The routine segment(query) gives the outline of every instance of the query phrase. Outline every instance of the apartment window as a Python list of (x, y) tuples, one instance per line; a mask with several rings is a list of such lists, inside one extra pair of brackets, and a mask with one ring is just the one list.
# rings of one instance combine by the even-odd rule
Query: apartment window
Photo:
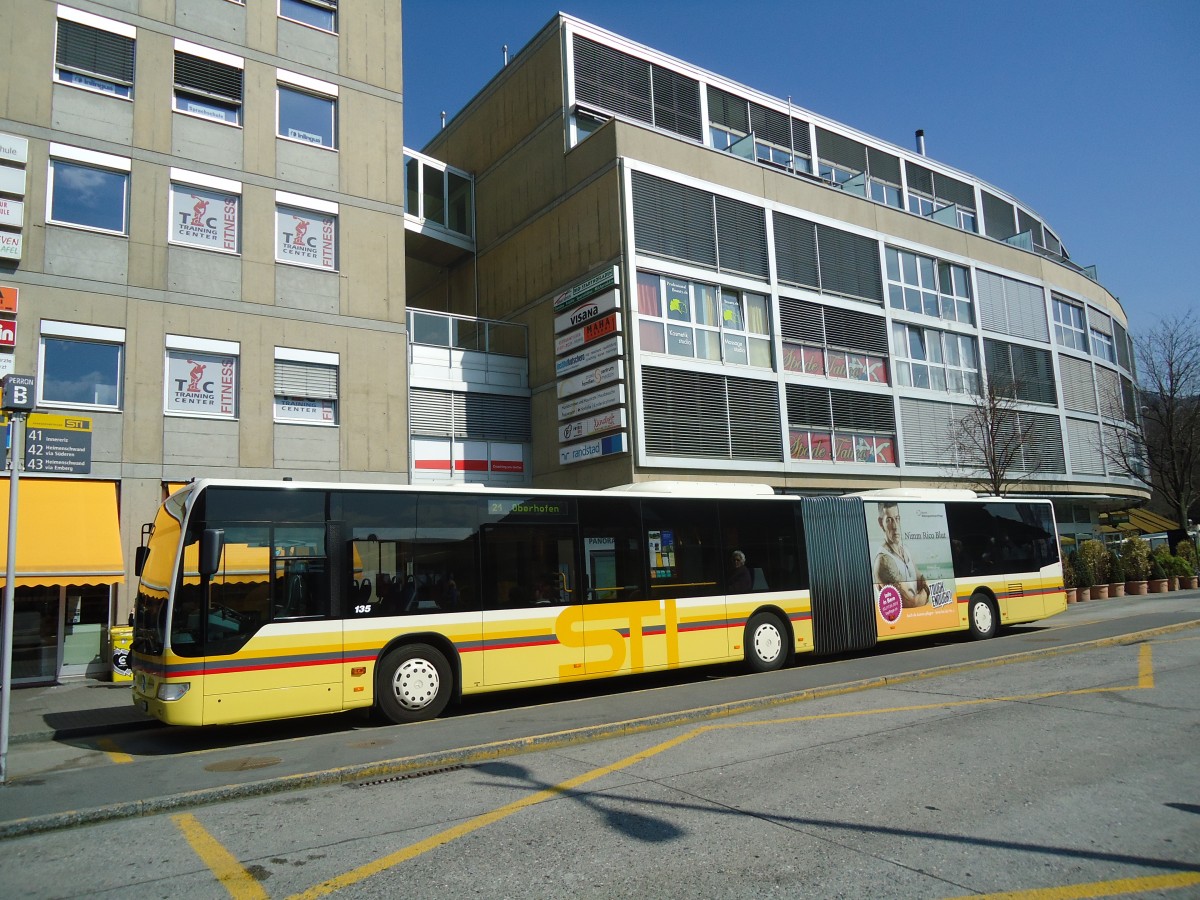
[(896, 466), (895, 444), (896, 430), (894, 409), (891, 397), (883, 394), (871, 394), (812, 386), (791, 384), (786, 387), (789, 456), (792, 460), (823, 463), (860, 463)]
[(315, 425), (338, 425), (339, 356), (335, 353), (299, 350), (276, 347), (274, 374), (274, 418), (276, 422)]
[(787, 297), (780, 297), (780, 317), (783, 342), (782, 361), (784, 370), (806, 375), (882, 384), (889, 384), (887, 326), (883, 317), (856, 310), (810, 303)]
[(230, 419), (237, 419), (239, 388), (238, 382), (240, 345), (236, 342), (167, 334), (166, 338), (164, 412), (172, 416)]
[(278, 136), (332, 149), (337, 148), (337, 85), (278, 70)]
[(900, 323), (893, 323), (893, 352), (897, 383), (901, 385), (960, 394), (976, 394), (979, 389), (979, 370), (976, 346), (973, 337)]
[(119, 234), (127, 234), (128, 200), (131, 164), (129, 159), (51, 143), (50, 152), (47, 220), (51, 222)]
[(1056, 340), (1059, 345), (1083, 352), (1088, 352), (1087, 330), (1084, 311), (1081, 307), (1054, 296), (1053, 301), (1053, 310)]
[(279, 16), (293, 21), (329, 32), (336, 33), (337, 0), (279, 0)]
[(125, 330), (121, 329), (42, 320), (38, 366), (39, 405), (81, 407), (112, 410), (121, 408)]
[(240, 205), (241, 183), (172, 168), (170, 190), (170, 224), (168, 239), (171, 243), (182, 244), (220, 252), (237, 253), (240, 249)]
[(768, 299), (765, 295), (647, 273), (638, 273), (638, 288), (641, 346), (643, 351), (765, 368), (772, 367)]
[(178, 111), (234, 125), (241, 124), (244, 78), (244, 59), (176, 39), (174, 62), (174, 108)]
[(1112, 336), (1092, 326), (1089, 331), (1090, 335), (1093, 355), (1116, 365), (1117, 361), (1115, 346)]
[(133, 93), (136, 28), (132, 26), (61, 6), (58, 11), (55, 77), (57, 81), (94, 90), (124, 98), (131, 98)]
[(887, 246), (885, 250), (890, 305), (894, 308), (969, 324), (974, 322), (968, 270), (964, 267)]
[(338, 264), (337, 253), (337, 219), (339, 207), (336, 203), (298, 196), (279, 191), (276, 195), (276, 261), (335, 272)]

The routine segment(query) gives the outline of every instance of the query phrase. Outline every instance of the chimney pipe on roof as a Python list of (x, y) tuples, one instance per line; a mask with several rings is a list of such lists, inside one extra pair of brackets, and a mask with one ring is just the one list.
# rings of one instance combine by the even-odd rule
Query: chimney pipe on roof
[(503, 62), (505, 67), (507, 67), (509, 61), (508, 56), (508, 45), (504, 43), (503, 48)]
[(925, 139), (925, 133), (923, 129), (918, 129), (915, 133), (917, 152), (924, 157), (926, 154)]

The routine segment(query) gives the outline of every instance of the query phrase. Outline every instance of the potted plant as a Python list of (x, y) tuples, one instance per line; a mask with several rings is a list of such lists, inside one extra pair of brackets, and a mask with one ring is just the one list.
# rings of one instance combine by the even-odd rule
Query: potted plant
[(1140, 535), (1132, 534), (1123, 542), (1121, 554), (1127, 580), (1125, 592), (1129, 595), (1145, 595), (1147, 591), (1147, 581), (1150, 571), (1150, 549), (1148, 544)]
[(1148, 589), (1150, 593), (1157, 593), (1166, 592), (1168, 588), (1168, 581), (1166, 575), (1160, 556), (1156, 554), (1151, 554), (1149, 561), (1149, 568)]
[(1092, 582), (1090, 593), (1090, 599), (1095, 600), (1108, 598), (1108, 552), (1103, 543), (1095, 539), (1090, 539), (1083, 542), (1080, 549), (1080, 560), (1087, 560), (1091, 572)]
[(1077, 557), (1073, 551), (1062, 558), (1063, 580), (1064, 592), (1068, 603), (1072, 603), (1077, 602), (1077, 597), (1075, 564)]
[(1077, 601), (1084, 601), (1090, 599), (1090, 591), (1094, 582), (1093, 570), (1089, 560), (1084, 554), (1078, 553), (1074, 564)]
[[(1197, 548), (1190, 539), (1185, 538), (1176, 545), (1175, 555), (1186, 564), (1188, 571), (1186, 577), (1186, 588), (1195, 589), (1198, 585), (1198, 571), (1200, 571), (1200, 564), (1198, 560)], [(1185, 586), (1183, 583), (1185, 576), (1181, 575), (1181, 587)]]
[(1125, 571), (1123, 561), (1120, 556), (1115, 550), (1109, 549), (1108, 554), (1108, 597), (1120, 597), (1124, 596)]

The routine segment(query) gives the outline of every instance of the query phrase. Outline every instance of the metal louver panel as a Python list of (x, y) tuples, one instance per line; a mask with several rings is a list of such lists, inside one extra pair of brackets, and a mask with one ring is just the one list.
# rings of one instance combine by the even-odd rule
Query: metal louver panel
[(677, 72), (655, 65), (652, 71), (654, 125), (698, 141), (703, 140), (704, 128), (700, 115), (699, 82)]
[(982, 199), (985, 231), (986, 235), (998, 240), (1004, 240), (1012, 236), (1016, 233), (1014, 222), (1014, 207), (1009, 203), (983, 190)]
[(883, 294), (878, 243), (875, 239), (854, 234), (824, 225), (817, 224), (817, 241), (822, 291), (870, 300), (879, 304), (883, 303)]
[(1064, 448), (1059, 418), (1053, 414), (1019, 412), (1019, 418), (1022, 429), (1028, 429), (1023, 447), (1023, 467), (1025, 471), (1044, 473), (1066, 473)]
[(1009, 278), (1002, 278), (1006, 306), (1008, 311), (1008, 333), (1014, 336), (1049, 343), (1049, 335), (1045, 293), (1042, 287)]
[(241, 104), (243, 96), (243, 69), (181, 52), (175, 52), (174, 82), (176, 86), (209, 96), (235, 102)]
[(707, 86), (708, 113), (710, 121), (716, 125), (745, 134), (750, 132), (748, 109), (748, 101), (712, 86)]
[(830, 391), (826, 388), (809, 385), (787, 384), (786, 389), (787, 412), (789, 425), (831, 430), (834, 426), (830, 404)]
[(634, 170), (632, 177), (635, 241), (638, 250), (715, 268), (717, 263), (712, 194)]
[(855, 310), (838, 307), (824, 307), (825, 329), (829, 346), (875, 354), (887, 357), (889, 353), (887, 327), (885, 319), (881, 316)]
[(904, 163), (908, 188), (933, 197), (933, 172), (925, 167), (905, 159)]
[(872, 568), (865, 524), (866, 509), (862, 498), (806, 497), (801, 502), (807, 551), (815, 653), (826, 654), (873, 647), (877, 641)]
[(974, 189), (970, 184), (954, 179), (940, 173), (934, 173), (934, 195), (937, 199), (955, 204), (968, 209), (975, 209), (976, 205)]
[(1027, 402), (1054, 405), (1058, 403), (1050, 352), (1042, 349), (995, 341), (985, 340), (985, 346), (990, 343), (996, 346), (990, 351), (1009, 358), (1016, 398)]
[(1132, 380), (1124, 376), (1120, 377), (1123, 404), (1126, 422), (1137, 425), (1137, 395)]
[(873, 394), (835, 389), (830, 389), (830, 396), (834, 428), (840, 430), (854, 430), (863, 429), (881, 432), (894, 433), (896, 429), (893, 403), (891, 395)]
[(756, 104), (750, 103), (750, 115), (751, 129), (758, 139), (783, 147), (791, 147), (791, 136), (788, 118), (787, 114)]
[(864, 144), (818, 126), (817, 131), (817, 150), (819, 158), (858, 172), (866, 171), (866, 148)]
[(777, 276), (780, 281), (816, 289), (820, 285), (817, 257), (815, 223), (779, 213), (774, 213), (773, 218)]
[(280, 360), (276, 360), (274, 372), (274, 393), (278, 396), (314, 399), (338, 399), (338, 366)]
[(1124, 405), (1118, 373), (1104, 366), (1096, 366), (1096, 373), (1101, 415), (1108, 419), (1116, 421), (1125, 419)]
[(653, 114), (651, 95), (651, 67), (649, 63), (577, 35), (574, 39), (574, 68), (576, 101), (652, 124)]
[(1103, 453), (1101, 446), (1101, 435), (1098, 423), (1084, 420), (1067, 419), (1067, 434), (1072, 473), (1079, 474), (1104, 475)]
[(965, 414), (967, 407), (922, 400), (902, 398), (900, 402), (900, 428), (904, 443), (903, 456), (906, 464), (945, 467), (953, 461), (948, 456), (949, 450), (954, 444), (954, 434), (958, 420)]
[(1044, 238), (1041, 223), (1035, 218), (1019, 208), (1017, 208), (1018, 228), (1018, 233), (1030, 232), (1034, 243), (1040, 246), (1044, 245)]
[(531, 440), (531, 422), (530, 403), (529, 398), (416, 388), (410, 389), (409, 404), (410, 431), (415, 435), (451, 437), (469, 439), (527, 442)]
[(1091, 362), (1060, 353), (1059, 358), (1059, 366), (1062, 383), (1063, 404), (1066, 409), (1082, 412), (1097, 413), (1096, 393)]
[(1003, 277), (981, 270), (977, 270), (976, 277), (980, 323), (984, 329), (1003, 333), (1008, 333), (1007, 310), (1005, 305)]
[(882, 179), (896, 185), (901, 184), (900, 165), (900, 158), (872, 147), (867, 147), (868, 162), (871, 176)]
[(790, 298), (780, 297), (780, 308), (781, 331), (784, 339), (822, 346), (826, 344), (824, 325), (823, 306)]
[(803, 154), (807, 156), (811, 156), (811, 141), (809, 123), (803, 120), (792, 118), (791, 123), (792, 145), (795, 152)]
[(56, 59), (57, 65), (97, 75), (132, 86), (134, 75), (135, 40), (131, 38), (69, 20), (59, 19), (57, 23), (57, 44)]
[(768, 259), (765, 218), (765, 212), (762, 208), (718, 195), (715, 198), (717, 233), (718, 266), (721, 271), (743, 273), (764, 279), (768, 278)]
[(1121, 367), (1127, 371), (1131, 369), (1131, 364), (1127, 331), (1119, 322), (1114, 319), (1113, 324), (1113, 335), (1115, 348), (1118, 362)]
[(776, 387), (772, 382), (724, 377), (716, 374), (648, 367), (641, 369), (643, 423), (646, 450), (650, 455), (707, 459), (782, 461), (783, 453)]
[(1087, 310), (1088, 321), (1091, 327), (1107, 335), (1112, 335), (1112, 320), (1108, 315), (1088, 305)]
[(747, 460), (783, 462), (783, 429), (780, 421), (778, 387), (774, 382), (732, 377), (725, 378), (729, 416), (731, 458), (735, 460)]

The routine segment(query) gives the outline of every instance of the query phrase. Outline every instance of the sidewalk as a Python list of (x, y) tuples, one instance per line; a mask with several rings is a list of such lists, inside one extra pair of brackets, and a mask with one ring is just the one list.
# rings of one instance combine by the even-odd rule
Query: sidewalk
[(130, 682), (115, 683), (85, 678), (69, 680), (59, 684), (26, 687), (14, 686), (11, 691), (9, 733), (10, 744), (62, 739), (144, 727), (158, 727), (158, 722), (133, 707)]

